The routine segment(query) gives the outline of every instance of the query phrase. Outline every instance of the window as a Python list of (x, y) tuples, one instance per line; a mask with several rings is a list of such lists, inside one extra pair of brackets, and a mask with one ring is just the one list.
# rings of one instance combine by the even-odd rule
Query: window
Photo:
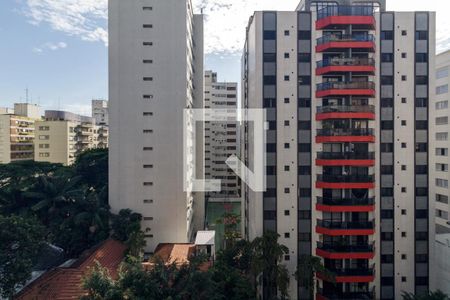
[(266, 152), (271, 153), (276, 152), (276, 143), (267, 143), (266, 146)]
[(428, 31), (416, 31), (416, 40), (427, 40), (428, 38)]
[(153, 99), (153, 95), (143, 95), (143, 98), (146, 99)]
[(407, 215), (407, 210), (406, 209), (402, 209), (401, 212), (402, 215)]
[(427, 85), (428, 83), (428, 77), (426, 76), (416, 76), (416, 84), (419, 85)]
[(39, 148), (42, 149), (49, 149), (50, 147), (50, 145), (48, 144), (39, 144)]
[(402, 165), (401, 168), (402, 171), (406, 171), (407, 170), (407, 166), (406, 165)]
[(407, 53), (403, 52), (401, 55), (402, 58), (407, 58)]
[(428, 262), (428, 255), (426, 254), (417, 254), (416, 253), (415, 258), (416, 263), (427, 262)]
[(406, 282), (407, 280), (405, 276), (402, 276), (401, 279), (402, 282)]
[[(416, 121), (416, 129), (419, 130), (427, 130), (428, 128), (428, 121)], [(405, 127), (406, 125), (406, 120), (405, 122)]]
[(266, 30), (265, 29), (263, 34), (264, 40), (275, 40), (276, 38), (276, 31)]
[(290, 144), (288, 143), (284, 143), (284, 147), (285, 149), (289, 149), (290, 148)]
[(381, 106), (384, 107), (393, 107), (393, 99), (391, 98), (382, 98), (381, 101)]
[(436, 148), (436, 156), (448, 156), (448, 148)]
[(49, 135), (39, 135), (39, 140), (49, 140)]
[(394, 193), (393, 188), (381, 188), (380, 190), (381, 196), (388, 197), (392, 197)]
[(298, 175), (311, 175), (311, 168), (308, 166), (299, 166), (298, 169)]
[(263, 219), (266, 220), (276, 220), (276, 211), (264, 211), (263, 215)]
[(289, 216), (290, 215), (290, 211), (288, 210), (284, 210), (284, 214), (285, 216)]
[(153, 182), (144, 182), (143, 185), (146, 186), (153, 186)]
[(394, 169), (392, 165), (382, 165), (381, 168), (381, 174), (387, 175), (395, 173), (393, 172), (394, 170), (392, 169)]
[(427, 63), (428, 61), (428, 54), (426, 53), (416, 53), (416, 62), (419, 63)]
[(436, 179), (436, 185), (437, 187), (448, 188), (448, 180), (437, 178)]
[(401, 78), (402, 81), (406, 81), (407, 80), (407, 76), (406, 75), (402, 75)]
[(436, 171), (444, 172), (448, 172), (448, 164), (436, 163)]
[(290, 166), (289, 165), (285, 165), (284, 167), (284, 171), (289, 171), (290, 170)]
[(442, 203), (447, 204), (449, 203), (448, 198), (448, 196), (439, 194), (436, 194), (436, 201)]
[(416, 165), (415, 168), (415, 174), (419, 175), (423, 175), (428, 174), (428, 165)]
[(299, 85), (310, 85), (311, 83), (311, 77), (309, 76), (300, 76), (299, 75), (298, 80)]
[(448, 71), (448, 67), (445, 67), (438, 69), (436, 73), (436, 79), (441, 79), (447, 77), (448, 77), (449, 73)]
[(298, 39), (301, 40), (310, 40), (311, 38), (311, 32), (309, 31), (298, 31)]
[(415, 102), (415, 106), (418, 107), (427, 107), (428, 105), (428, 99), (426, 98), (416, 98)]
[(289, 81), (290, 80), (290, 76), (289, 75), (285, 75), (284, 77), (284, 81)]
[(298, 124), (298, 129), (301, 130), (310, 130), (311, 128), (311, 122), (309, 121), (299, 121)]
[(392, 62), (394, 61), (394, 57), (392, 53), (382, 53), (381, 56), (381, 62)]
[(153, 81), (153, 77), (144, 77), (143, 80), (146, 81)]
[(426, 143), (416, 143), (415, 150), (417, 152), (427, 152), (428, 150), (428, 144)]
[(290, 238), (290, 233), (289, 232), (285, 232), (284, 235), (285, 238)]
[(144, 6), (143, 9), (145, 11), (151, 11), (154, 9), (152, 7)]
[(263, 62), (276, 62), (276, 53), (264, 53), (263, 58)]
[(448, 108), (448, 101), (446, 100), (444, 101), (440, 101), (436, 102), (436, 108), (437, 110), (446, 109)]
[(290, 54), (287, 52), (284, 53), (284, 58), (287, 59), (290, 57)]
[(381, 255), (381, 262), (384, 263), (393, 263), (394, 261), (394, 255)]
[(284, 98), (284, 103), (290, 103), (290, 99), (288, 98)]
[(153, 46), (153, 42), (143, 42), (143, 46)]
[(311, 189), (305, 188), (300, 188), (299, 191), (299, 197), (311, 197)]
[(276, 99), (270, 98), (265, 98), (263, 101), (263, 106), (266, 108), (272, 108), (276, 107)]
[(407, 236), (406, 232), (401, 232), (401, 236), (403, 237), (407, 237)]
[(393, 76), (381, 76), (381, 84), (384, 85), (393, 85), (394, 81)]
[(311, 237), (309, 233), (299, 233), (298, 236), (298, 241), (301, 242), (309, 242), (311, 241)]
[(428, 196), (428, 188), (417, 188), (415, 189), (416, 195), (417, 196)]
[(311, 211), (309, 210), (299, 210), (298, 213), (298, 219), (305, 220), (310, 220), (311, 218)]
[(276, 83), (276, 76), (264, 76), (263, 82), (264, 80), (264, 85), (275, 85)]
[(444, 84), (446, 85), (437, 86), (436, 89), (436, 94), (439, 94), (437, 95), (441, 94), (448, 93), (448, 84)]
[(153, 62), (153, 60), (143, 60), (143, 63), (146, 64), (152, 64)]
[(143, 115), (146, 116), (153, 116), (153, 112), (143, 112)]
[(144, 134), (148, 134), (153, 133), (153, 130), (151, 129), (144, 129), (143, 132)]
[(289, 36), (290, 34), (289, 30), (285, 30), (284, 33), (285, 36)]
[(448, 220), (448, 212), (442, 210), (436, 209), (436, 217), (441, 218), (447, 220)]
[(274, 166), (266, 166), (266, 175), (276, 175), (276, 167)]
[(394, 215), (394, 211), (392, 210), (381, 210), (381, 218), (386, 219), (393, 219)]
[(401, 143), (401, 148), (407, 148), (407, 143)]
[(289, 126), (290, 125), (290, 121), (289, 120), (285, 120), (284, 122), (284, 126)]
[(298, 152), (311, 152), (311, 144), (307, 143), (299, 143), (298, 146)]
[(404, 104), (407, 103), (407, 98), (403, 98), (405, 97), (401, 98), (401, 102)]
[(153, 168), (153, 165), (143, 165), (143, 168)]
[(402, 30), (402, 32), (401, 30), (402, 36), (406, 36), (407, 35), (407, 31), (406, 30)]
[(50, 129), (50, 127), (48, 126), (39, 126), (39, 130), (42, 131), (49, 131)]
[(381, 143), (380, 146), (381, 152), (388, 153), (389, 153), (393, 152), (394, 146), (393, 148), (393, 143)]
[(448, 123), (448, 117), (438, 117), (434, 120), (436, 121), (436, 125), (447, 125)]
[(393, 40), (394, 35), (393, 31), (381, 31), (381, 40)]
[(381, 129), (384, 130), (392, 130), (394, 126), (393, 125), (393, 121), (381, 121)]
[(143, 220), (147, 221), (151, 221), (155, 219), (152, 217), (143, 217)]
[(406, 120), (401, 120), (401, 126), (406, 126), (407, 123)]
[(384, 286), (393, 286), (394, 284), (394, 278), (392, 277), (381, 277), (381, 284)]
[(392, 232), (381, 232), (381, 240), (388, 241), (392, 241), (394, 237)]
[(143, 203), (148, 204), (155, 202), (151, 199), (145, 199), (144, 198)]
[(50, 155), (50, 153), (46, 152), (42, 152), (44, 153), (39, 153), (39, 157), (44, 158), (48, 158)]
[(311, 100), (306, 98), (299, 98), (298, 101), (298, 106), (301, 107), (311, 107)]
[(307, 53), (299, 53), (298, 56), (298, 62), (310, 62), (311, 60), (311, 54)]
[(151, 24), (145, 24), (144, 23), (143, 28), (153, 28), (153, 25)]
[(401, 190), (402, 193), (406, 193), (407, 192), (407, 188), (406, 187), (402, 187)]

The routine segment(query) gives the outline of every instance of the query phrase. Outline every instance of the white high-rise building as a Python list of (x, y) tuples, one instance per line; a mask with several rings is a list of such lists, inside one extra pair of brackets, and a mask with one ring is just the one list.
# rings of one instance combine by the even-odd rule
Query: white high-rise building
[(449, 107), (450, 63), (450, 51), (447, 51), (436, 56), (436, 69), (434, 74), (436, 82), (435, 97), (431, 103), (430, 107), (434, 112), (431, 122), (432, 131), (430, 137), (434, 142), (434, 148), (430, 150), (434, 160), (430, 165), (430, 169), (432, 180), (432, 192), (430, 200), (435, 201), (436, 209), (435, 213), (436, 227), (436, 233), (450, 233), (450, 220), (449, 216), (450, 212), (449, 196), (450, 198), (449, 182), (450, 178), (448, 169), (450, 161), (448, 152), (450, 147), (449, 131), (450, 133), (449, 125), (450, 111)]
[[(434, 223), (435, 214), (430, 173), (435, 168), (430, 153), (435, 150), (428, 134), (434, 121), (433, 111), (435, 40), (435, 14), (431, 12), (388, 12), (384, 0), (302, 0), (295, 12), (256, 12), (249, 21), (243, 64), (243, 104), (245, 108), (265, 108), (267, 113), (267, 192), (259, 193), (243, 187), (247, 237), (252, 239), (266, 231), (276, 231), (281, 237), (279, 241), (290, 249), (283, 262), (291, 275), (295, 272), (302, 255), (320, 256), (325, 267), (335, 274), (335, 283), (318, 273), (318, 289), (314, 291), (316, 299), (401, 299), (402, 292), (421, 293), (434, 288), (433, 271)], [(292, 277), (289, 288), (292, 299), (310, 299), (309, 291)], [(253, 165), (251, 131), (246, 125), (242, 132), (246, 136), (242, 151), (249, 166)]]
[[(113, 212), (128, 208), (143, 215), (142, 225), (146, 235), (147, 246), (145, 251), (152, 252), (159, 243), (172, 242), (180, 243), (192, 241), (196, 227), (203, 227), (204, 213), (203, 193), (195, 193), (184, 190), (183, 167), (185, 157), (189, 163), (195, 153), (197, 165), (191, 167), (190, 175), (195, 166), (198, 174), (203, 174), (203, 147), (197, 146), (196, 153), (189, 147), (186, 158), (183, 152), (183, 113), (185, 108), (203, 108), (203, 16), (194, 14), (191, 0), (149, 0), (135, 1), (109, 0), (109, 92), (110, 102), (109, 199)], [(197, 128), (197, 137), (202, 138), (201, 128)], [(191, 123), (189, 130), (191, 135), (194, 129)]]
[(104, 125), (108, 126), (109, 125), (108, 121), (109, 117), (108, 106), (108, 101), (106, 100), (96, 100), (95, 98), (92, 102), (91, 106), (92, 112), (92, 117), (95, 119), (96, 125)]

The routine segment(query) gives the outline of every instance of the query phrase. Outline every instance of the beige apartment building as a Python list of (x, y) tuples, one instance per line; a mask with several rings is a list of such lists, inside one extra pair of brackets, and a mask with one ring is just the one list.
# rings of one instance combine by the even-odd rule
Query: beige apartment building
[[(61, 111), (45, 111), (45, 120), (36, 122), (35, 126), (36, 130), (35, 149), (35, 153), (34, 157), (35, 161), (58, 163), (65, 165), (71, 165), (75, 160), (77, 155), (88, 149), (101, 148), (105, 148), (105, 143), (107, 146), (107, 135), (105, 140), (103, 129), (96, 125), (93, 118), (82, 116), (67, 112)], [(102, 135), (101, 139), (98, 135)]]
[(0, 164), (26, 160), (33, 160), (33, 142), (35, 134), (34, 125), (35, 120), (24, 116), (19, 116), (11, 114), (0, 115)]

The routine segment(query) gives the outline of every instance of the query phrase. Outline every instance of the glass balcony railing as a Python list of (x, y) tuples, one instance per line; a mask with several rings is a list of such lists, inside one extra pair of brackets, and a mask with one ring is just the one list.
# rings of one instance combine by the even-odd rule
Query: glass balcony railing
[(348, 89), (369, 89), (374, 90), (375, 88), (375, 83), (370, 81), (364, 81), (360, 82), (356, 81), (358, 82), (326, 82), (317, 84), (317, 91), (319, 91), (335, 89), (343, 90)]
[(331, 128), (329, 129), (318, 129), (317, 131), (317, 135), (320, 136), (373, 136), (374, 134), (374, 129), (362, 128), (357, 129), (353, 128)]
[(317, 248), (328, 252), (344, 253), (359, 252), (359, 253), (366, 252), (373, 252), (374, 250), (374, 245), (367, 244), (351, 245), (347, 245), (339, 244), (335, 243), (333, 244), (318, 242), (317, 244)]
[(373, 152), (365, 152), (361, 153), (355, 152), (318, 152), (317, 154), (317, 158), (319, 159), (332, 160), (338, 159), (351, 160), (371, 160), (375, 159), (375, 153)]
[(336, 276), (372, 276), (374, 275), (374, 271), (373, 267), (368, 267), (370, 268), (360, 268), (340, 269), (327, 269), (331, 272)]
[(346, 198), (329, 198), (317, 197), (317, 202), (318, 204), (335, 206), (361, 206), (374, 205), (375, 203), (375, 199), (374, 197), (368, 198), (350, 198), (352, 197)]
[(330, 5), (318, 10), (317, 15), (317, 19), (319, 20), (327, 17), (334, 16), (373, 16), (375, 11), (373, 6), (363, 6), (365, 5), (357, 6), (358, 5), (350, 6), (342, 6)]
[(317, 62), (317, 68), (329, 67), (330, 66), (375, 66), (375, 60), (371, 58), (330, 58)]
[(323, 182), (336, 183), (361, 183), (374, 182), (374, 176), (372, 175), (359, 175), (355, 174), (343, 175), (326, 174), (324, 175), (317, 175), (317, 181)]
[(317, 39), (317, 45), (320, 45), (332, 42), (373, 42), (376, 40), (375, 39), (374, 35), (370, 34), (327, 34)]
[(331, 229), (374, 229), (374, 222), (372, 221), (337, 221), (321, 220), (317, 220), (317, 225), (320, 227)]
[(332, 106), (322, 106), (317, 108), (317, 113), (333, 113), (337, 112), (348, 113), (375, 113), (375, 106), (371, 105), (353, 105), (349, 106), (345, 105), (334, 105)]

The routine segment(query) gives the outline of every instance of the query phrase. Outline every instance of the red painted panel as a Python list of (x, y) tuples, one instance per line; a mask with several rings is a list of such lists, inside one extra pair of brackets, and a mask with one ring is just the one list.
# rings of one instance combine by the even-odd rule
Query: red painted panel
[(370, 259), (374, 258), (375, 254), (372, 252), (366, 252), (354, 253), (350, 252), (348, 253), (344, 253), (328, 252), (321, 249), (316, 249), (316, 255), (324, 258), (333, 259)]
[(330, 229), (322, 227), (316, 226), (316, 233), (323, 234), (331, 236), (346, 236), (365, 235), (372, 235), (376, 232), (375, 231), (374, 229)]
[(316, 139), (316, 143), (338, 142), (367, 142), (371, 143), (375, 142), (375, 137), (373, 136), (317, 136)]
[(375, 164), (375, 160), (353, 160), (355, 159), (349, 160), (332, 160), (316, 159), (316, 165), (319, 166), (374, 166)]
[(316, 91), (316, 98), (321, 98), (334, 95), (338, 95), (347, 96), (351, 95), (356, 96), (363, 96), (374, 97), (375, 95), (375, 90), (371, 89), (327, 89), (329, 90)]
[(320, 211), (333, 212), (372, 212), (376, 209), (374, 205), (360, 206), (350, 206), (330, 205), (316, 204), (316, 210)]
[(375, 18), (372, 16), (330, 16), (316, 21), (316, 29), (319, 30), (327, 27), (331, 25), (367, 25), (372, 27), (370, 28), (375, 28)]
[(333, 183), (316, 181), (316, 188), (329, 189), (374, 189), (375, 187), (375, 183), (371, 182), (363, 183), (355, 183), (345, 182)]
[(375, 120), (375, 113), (365, 112), (335, 112), (331, 113), (317, 113), (316, 116), (316, 120), (319, 121), (329, 119), (366, 119)]
[(329, 299), (325, 297), (318, 293), (316, 293), (316, 300), (327, 300)]
[(316, 70), (316, 75), (321, 75), (332, 72), (355, 72), (374, 73), (375, 71), (375, 66), (326, 66), (328, 67), (318, 68)]
[(368, 49), (374, 51), (375, 51), (375, 43), (371, 41), (333, 41), (335, 42), (330, 42), (319, 45), (316, 46), (316, 52), (321, 52), (326, 51), (329, 49), (340, 49), (344, 48), (346, 49), (351, 48)]

